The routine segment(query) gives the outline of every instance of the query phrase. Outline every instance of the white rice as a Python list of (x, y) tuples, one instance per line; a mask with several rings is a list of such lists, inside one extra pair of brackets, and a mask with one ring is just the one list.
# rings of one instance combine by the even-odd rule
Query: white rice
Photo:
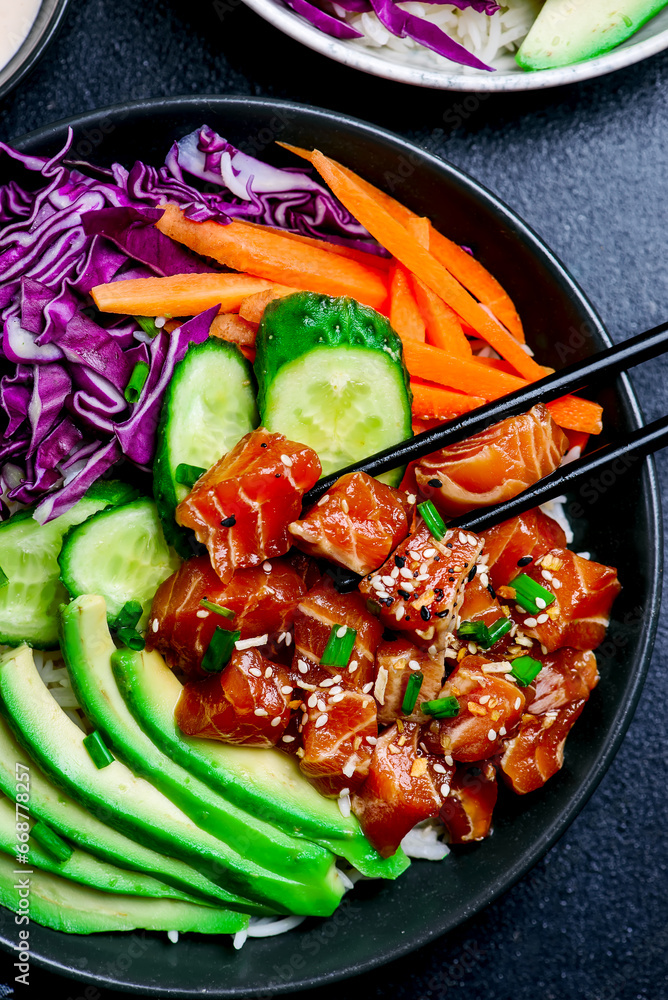
[(540, 508), (542, 512), (557, 522), (564, 531), (566, 538), (567, 545), (570, 545), (574, 539), (574, 534), (570, 523), (566, 514), (566, 507), (567, 499), (564, 495), (540, 505)]
[(434, 861), (439, 861), (446, 857), (451, 851), (441, 838), (446, 834), (445, 826), (436, 819), (427, 819), (417, 824), (402, 840), (401, 846), (408, 857)]
[[(497, 14), (489, 15), (470, 9), (460, 10), (449, 4), (430, 4), (415, 2), (407, 2), (397, 5), (402, 9), (436, 25), (487, 65), (499, 70), (518, 69), (514, 56), (543, 5), (543, 0), (506, 0)], [(363, 38), (351, 40), (350, 45), (383, 49), (383, 54), (402, 62), (406, 61), (428, 68), (438, 67), (473, 74), (485, 73), (487, 71), (468, 68), (445, 58), (409, 38), (396, 38), (382, 25), (374, 13), (358, 13), (345, 11), (333, 1), (332, 10), (363, 34)]]

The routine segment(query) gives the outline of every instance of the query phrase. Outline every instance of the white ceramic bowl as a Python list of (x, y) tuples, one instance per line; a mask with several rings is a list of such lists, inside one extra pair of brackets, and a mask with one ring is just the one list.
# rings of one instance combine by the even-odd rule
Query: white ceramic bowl
[(284, 33), (319, 53), (355, 69), (398, 82), (436, 89), (482, 92), (507, 92), (543, 89), (587, 80), (631, 65), (668, 48), (668, 8), (654, 18), (626, 42), (609, 53), (588, 61), (557, 69), (527, 72), (520, 69), (500, 70), (493, 73), (471, 69), (463, 70), (443, 58), (443, 68), (427, 66), (419, 55), (408, 49), (405, 55), (389, 49), (365, 47), (356, 40), (338, 40), (325, 34), (290, 9), (280, 0), (244, 0), (247, 6)]

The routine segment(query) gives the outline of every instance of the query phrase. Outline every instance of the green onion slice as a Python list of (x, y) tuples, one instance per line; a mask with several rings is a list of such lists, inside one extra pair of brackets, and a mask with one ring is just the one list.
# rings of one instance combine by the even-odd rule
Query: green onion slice
[(502, 616), (487, 627), (487, 640), (484, 648), (488, 648), (493, 645), (512, 628), (512, 620)]
[(154, 317), (135, 316), (134, 318), (143, 331), (152, 338), (155, 338), (161, 330), (156, 326)]
[(99, 731), (95, 730), (83, 739), (83, 744), (88, 752), (95, 765), (98, 769), (102, 769), (112, 763), (115, 758), (105, 744)]
[(379, 603), (371, 599), (367, 599), (366, 606), (368, 611), (375, 616), (379, 615), (382, 609)]
[(328, 641), (320, 661), (321, 665), (326, 666), (343, 667), (347, 666), (356, 640), (357, 631), (341, 624), (336, 624), (332, 626)]
[(235, 616), (235, 612), (225, 607), (216, 604), (204, 598), (200, 602), (200, 606), (208, 610), (216, 613), (230, 620), (232, 620)]
[(9, 579), (0, 566), (0, 590), (9, 585)]
[(402, 704), (402, 713), (407, 714), (411, 714), (415, 707), (418, 695), (422, 685), (424, 677), (423, 673), (419, 671), (414, 673), (409, 677)]
[(471, 640), (482, 646), (486, 647), (488, 643), (488, 639), (489, 635), (487, 627), (483, 621), (462, 621), (457, 630), (458, 639)]
[(53, 830), (45, 823), (40, 819), (32, 828), (30, 832), (30, 836), (39, 843), (42, 848), (54, 857), (57, 861), (64, 862), (70, 859), (73, 853), (73, 848), (68, 844)]
[(446, 533), (446, 526), (441, 516), (431, 501), (426, 501), (418, 505), (418, 510), (433, 537), (438, 541), (442, 540)]
[(520, 656), (511, 661), (511, 672), (520, 686), (528, 686), (536, 677), (542, 668), (541, 662), (529, 656)]
[(130, 403), (135, 403), (139, 400), (143, 388), (149, 373), (149, 365), (143, 361), (138, 361), (133, 370), (124, 393), (125, 399)]
[(523, 609), (534, 614), (541, 614), (547, 606), (551, 605), (556, 599), (555, 595), (539, 584), (529, 576), (524, 573), (512, 580), (509, 586), (515, 590), (516, 594), (515, 600)]
[(241, 637), (240, 631), (231, 631), (217, 626), (202, 660), (201, 666), (203, 670), (213, 673), (222, 671), (227, 664), (235, 648), (235, 644)]
[(141, 603), (135, 600), (126, 601), (113, 623), (113, 629), (127, 628), (134, 629), (142, 616), (143, 610)]
[(203, 468), (182, 463), (176, 467), (175, 478), (176, 482), (189, 488), (193, 487), (197, 481), (207, 470)]
[(451, 718), (455, 717), (459, 714), (460, 708), (458, 700), (453, 695), (435, 700), (424, 702), (421, 706), (421, 710), (426, 714), (436, 718)]
[(133, 650), (140, 651), (145, 648), (145, 638), (133, 627), (119, 627), (116, 633), (118, 638), (124, 645)]

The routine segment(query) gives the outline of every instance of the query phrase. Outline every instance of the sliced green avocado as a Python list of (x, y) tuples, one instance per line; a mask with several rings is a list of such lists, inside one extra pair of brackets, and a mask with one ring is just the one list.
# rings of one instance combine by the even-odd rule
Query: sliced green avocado
[[(255, 372), (259, 387), (258, 404), (263, 426), (313, 448), (320, 458), (324, 476), (412, 436), (410, 379), (403, 361), (401, 341), (384, 316), (350, 298), (299, 292), (274, 301), (267, 305), (257, 334)], [(400, 482), (403, 469), (393, 470), (378, 477), (394, 486)]]
[(112, 750), (135, 774), (144, 776), (200, 827), (227, 844), (241, 855), (255, 860), (265, 868), (307, 887), (312, 886), (317, 895), (319, 886), (328, 882), (334, 861), (332, 853), (311, 842), (295, 838), (266, 823), (256, 810), (244, 811), (218, 792), (213, 790), (156, 746), (136, 721), (122, 697), (111, 669), (111, 660), (116, 648), (109, 632), (104, 598), (87, 594), (78, 598), (62, 610), (61, 645), (74, 691), (87, 717), (102, 734)]
[(517, 63), (526, 70), (539, 70), (560, 67), (590, 59), (609, 51), (622, 43), (667, 5), (667, 0), (546, 0), (516, 56)]
[(127, 704), (146, 733), (167, 755), (238, 806), (297, 836), (311, 839), (346, 859), (365, 875), (371, 877), (397, 878), (408, 866), (410, 862), (401, 849), (389, 859), (382, 858), (368, 842), (354, 816), (344, 818), (334, 800), (325, 798), (304, 778), (293, 758), (274, 750), (235, 746), (186, 736), (178, 728), (174, 719), (174, 708), (181, 692), (181, 684), (157, 652), (137, 652), (121, 648), (112, 657), (113, 672)]
[(179, 900), (147, 898), (117, 895), (81, 885), (49, 872), (35, 871), (23, 877), (14, 873), (15, 861), (0, 854), (0, 903), (18, 914), (27, 913), (31, 921), (61, 932), (85, 934), (108, 931), (125, 931), (134, 929), (192, 931), (204, 933), (234, 933), (245, 926), (247, 919), (244, 915), (204, 905)]
[(186, 896), (200, 897), (205, 901), (232, 906), (236, 909), (252, 911), (252, 904), (241, 897), (229, 893), (183, 862), (160, 854), (145, 847), (107, 826), (49, 781), (19, 745), (5, 720), (0, 715), (0, 790), (14, 802), (18, 794), (23, 794), (17, 783), (17, 773), (29, 773), (29, 798), (31, 815), (42, 820), (64, 837), (100, 858), (119, 867), (145, 874), (165, 883), (167, 896), (181, 889)]
[(279, 911), (299, 914), (330, 915), (336, 908), (343, 892), (343, 886), (333, 865), (326, 880), (307, 886), (280, 876), (248, 858), (242, 856), (200, 828), (148, 781), (136, 775), (117, 759), (100, 770), (96, 767), (83, 742), (84, 734), (59, 706), (39, 676), (30, 649), (24, 646), (0, 656), (0, 707), (18, 738), (38, 764), (55, 782), (91, 811), (104, 810), (106, 823), (152, 848), (185, 861), (226, 889)]

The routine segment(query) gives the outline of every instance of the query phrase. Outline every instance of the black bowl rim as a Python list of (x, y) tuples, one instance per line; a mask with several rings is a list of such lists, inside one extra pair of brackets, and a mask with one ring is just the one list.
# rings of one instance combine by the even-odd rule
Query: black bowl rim
[[(663, 568), (663, 530), (659, 491), (654, 461), (651, 456), (644, 461), (642, 494), (649, 523), (653, 529), (653, 544), (648, 550), (648, 567), (651, 581), (648, 626), (644, 631), (628, 699), (616, 712), (610, 738), (596, 768), (574, 793), (568, 806), (531, 846), (520, 854), (496, 885), (478, 896), (439, 924), (424, 930), (390, 951), (375, 951), (366, 961), (331, 972), (294, 979), (289, 984), (268, 986), (261, 991), (267, 996), (329, 984), (369, 971), (418, 949), (468, 920), (507, 891), (537, 863), (564, 833), (596, 789), (617, 752), (634, 714), (649, 667), (660, 611)], [(123, 102), (97, 109), (44, 126), (11, 141), (19, 149), (64, 139), (64, 130), (90, 127), (102, 118), (138, 116), (161, 110), (214, 112), (223, 115), (226, 107), (261, 107), (276, 113), (309, 114), (332, 126), (343, 124), (374, 138), (389, 142), (406, 155), (419, 157), (453, 179), (467, 184), (476, 197), (487, 204), (507, 228), (527, 241), (553, 271), (564, 293), (574, 299), (589, 317), (592, 325), (592, 338), (604, 347), (612, 342), (595, 308), (558, 258), (545, 244), (538, 234), (493, 193), (461, 169), (388, 130), (349, 116), (292, 101), (259, 97), (220, 95), (179, 96)], [(112, 976), (91, 976), (81, 969), (63, 964), (57, 957), (32, 953), (36, 965), (76, 980), (149, 996), (193, 997), (197, 991), (123, 981)], [(620, 376), (620, 393), (633, 429), (643, 425), (642, 412), (628, 375)], [(207, 996), (223, 998), (257, 995), (260, 990), (235, 988), (205, 992)], [(15, 949), (5, 934), (0, 934), (0, 947), (11, 952)]]
[[(70, 0), (43, 0), (34, 23), (20, 47), (6, 66), (0, 70), (0, 101), (31, 72), (55, 37), (62, 24)], [(51, 8), (44, 16), (42, 12), (46, 6)], [(9, 70), (9, 75), (3, 80), (4, 73)]]

